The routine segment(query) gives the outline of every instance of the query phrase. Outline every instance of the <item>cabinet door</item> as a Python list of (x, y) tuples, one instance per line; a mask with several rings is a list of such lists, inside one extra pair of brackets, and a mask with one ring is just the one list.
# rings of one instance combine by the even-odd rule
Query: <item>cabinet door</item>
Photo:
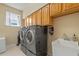
[(32, 14), (32, 25), (36, 25), (36, 12)]
[(63, 3), (63, 10), (68, 10), (74, 8), (72, 9), (77, 8), (79, 7), (79, 3)]
[(29, 17), (26, 17), (25, 20), (25, 26), (28, 26), (29, 25), (28, 20)]
[(50, 17), (49, 10), (49, 5), (46, 5), (46, 6), (42, 8), (42, 25), (49, 25), (49, 15)]
[(27, 26), (31, 26), (32, 24), (32, 16), (28, 16), (26, 20), (26, 24)]
[(77, 12), (79, 12), (79, 3), (63, 3), (62, 6), (62, 15), (71, 14)]
[(61, 10), (62, 6), (61, 8), (61, 3), (51, 3), (50, 6), (50, 16), (55, 16), (60, 14)]
[(36, 14), (36, 18), (37, 22), (36, 20), (37, 25), (42, 25), (42, 20), (41, 9), (37, 11)]

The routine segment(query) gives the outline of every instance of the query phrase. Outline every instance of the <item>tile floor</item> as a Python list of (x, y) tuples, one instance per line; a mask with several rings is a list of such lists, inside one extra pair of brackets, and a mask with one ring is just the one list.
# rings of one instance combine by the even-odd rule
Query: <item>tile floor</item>
[(15, 47), (10, 48), (5, 52), (0, 54), (0, 56), (25, 56), (25, 54), (19, 49), (21, 48), (17, 46), (13, 46)]

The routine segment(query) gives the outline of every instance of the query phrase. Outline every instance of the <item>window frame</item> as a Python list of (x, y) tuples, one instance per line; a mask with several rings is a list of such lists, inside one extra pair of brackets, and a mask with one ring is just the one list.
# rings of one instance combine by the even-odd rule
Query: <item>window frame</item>
[[(6, 26), (16, 27), (20, 27), (21, 25), (21, 15), (10, 11), (6, 11)], [(16, 20), (13, 18), (15, 20), (12, 20), (12, 16), (13, 14), (15, 18), (16, 15), (16, 19), (18, 20)], [(16, 21), (15, 24), (18, 24), (16, 25), (12, 24), (11, 22), (12, 22), (15, 23), (13, 21)]]

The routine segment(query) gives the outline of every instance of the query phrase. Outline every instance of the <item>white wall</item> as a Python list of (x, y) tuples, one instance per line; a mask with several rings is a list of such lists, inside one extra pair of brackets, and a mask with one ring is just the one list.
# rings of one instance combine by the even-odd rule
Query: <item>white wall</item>
[(14, 8), (7, 6), (3, 4), (0, 4), (0, 35), (5, 36), (6, 37), (6, 41), (7, 45), (8, 46), (12, 44), (16, 44), (17, 43), (17, 39), (18, 31), (20, 28), (21, 27), (10, 27), (5, 25), (6, 21), (5, 23), (6, 19), (6, 10), (8, 10), (16, 13), (17, 14), (22, 15), (22, 11), (20, 11)]
[(76, 14), (72, 14), (64, 16), (54, 19), (54, 37), (53, 35), (54, 39), (57, 39), (58, 37), (62, 37), (64, 33), (68, 35), (70, 37), (72, 37), (75, 33), (79, 38), (79, 13), (74, 13)]

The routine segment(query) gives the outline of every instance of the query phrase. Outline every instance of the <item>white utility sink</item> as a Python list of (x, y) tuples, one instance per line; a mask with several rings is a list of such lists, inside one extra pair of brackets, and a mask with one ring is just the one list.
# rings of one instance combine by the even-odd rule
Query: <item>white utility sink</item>
[(78, 44), (78, 42), (65, 40), (64, 39), (60, 39), (59, 41), (61, 45), (65, 46), (66, 47), (77, 49), (79, 49)]
[(52, 51), (54, 56), (77, 56), (79, 53), (79, 51), (78, 42), (70, 41), (62, 39), (60, 39), (56, 40), (56, 41), (52, 43), (52, 46), (53, 50)]

